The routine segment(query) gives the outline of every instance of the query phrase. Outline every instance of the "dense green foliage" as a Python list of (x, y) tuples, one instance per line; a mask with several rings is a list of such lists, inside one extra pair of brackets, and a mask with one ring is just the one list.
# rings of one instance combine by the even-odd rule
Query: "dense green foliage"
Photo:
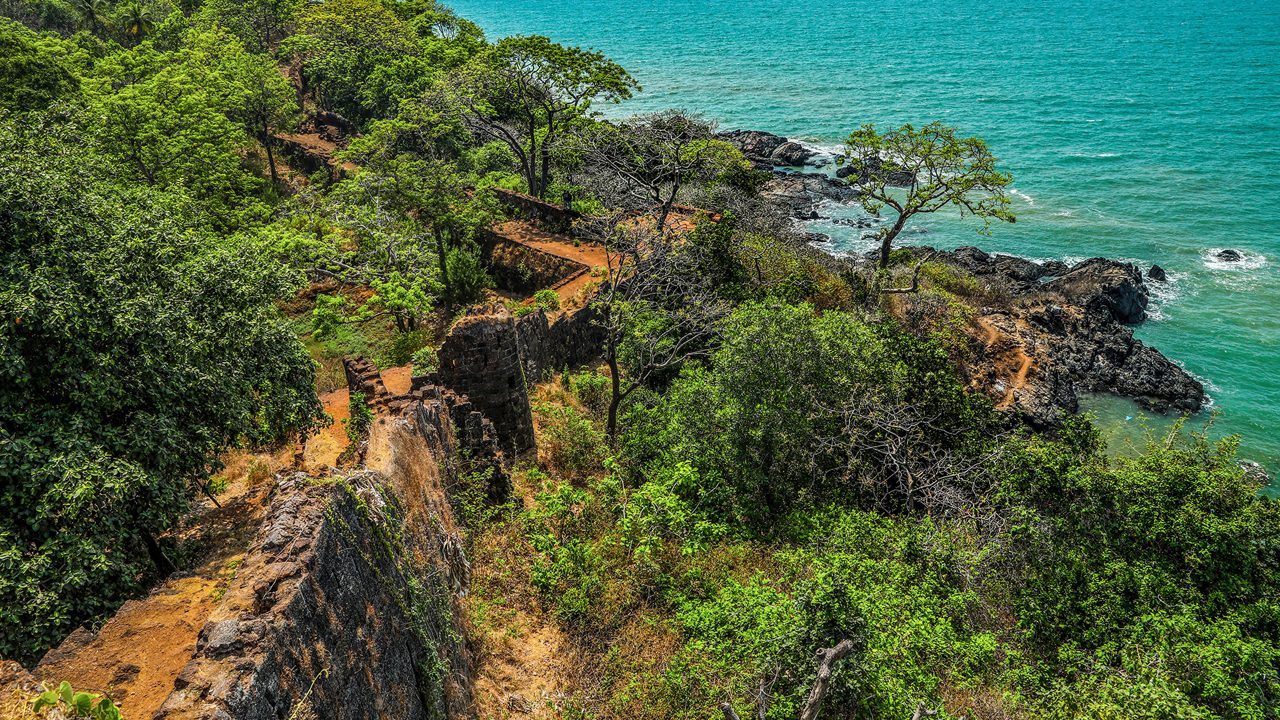
[[(463, 473), (459, 495), (476, 575), (470, 607), (507, 611), (556, 623), (591, 669), (565, 715), (598, 718), (721, 718), (725, 702), (742, 717), (796, 718), (815, 683), (814, 651), (848, 640), (854, 650), (835, 666), (821, 718), (906, 718), (927, 709), (949, 718), (1276, 718), (1280, 704), (1280, 517), (1227, 443), (1177, 430), (1130, 457), (1107, 457), (1087, 420), (1041, 435), (1022, 428), (961, 382), (956, 365), (971, 358), (973, 309), (1000, 299), (977, 280), (937, 261), (916, 268), (920, 292), (883, 298), (877, 288), (909, 273), (909, 252), (890, 252), (898, 222), (883, 231), (882, 271), (874, 276), (807, 249), (759, 203), (761, 176), (701, 118), (674, 111), (604, 124), (593, 110), (639, 89), (632, 76), (602, 54), (531, 35), (489, 42), (475, 25), (429, 0), (0, 0), (0, 59), (0, 655), (32, 660), (77, 625), (99, 619), (168, 569), (169, 531), (231, 447), (277, 443), (322, 421), (315, 390), (341, 386), (340, 356), (354, 353), (432, 373), (441, 328), (494, 284), (479, 247), (503, 211), (488, 187), (515, 189), (593, 211), (613, 262), (593, 273), (601, 289), (585, 303), (607, 336), (602, 369), (571, 372), (535, 391), (539, 452), (515, 472), (522, 502), (493, 507), (483, 479)], [(910, 214), (959, 208), (986, 221), (1007, 220), (1007, 178), (983, 143), (936, 124), (852, 134), (847, 159), (871, 209)], [(563, 309), (554, 290), (507, 301), (520, 312)], [(363, 442), (374, 416), (356, 394), (347, 433)], [(694, 202), (721, 216), (680, 214), (677, 204)]]
[(0, 121), (0, 318), (0, 504), (7, 509), (0, 523), (0, 616), (0, 654), (27, 657), (78, 623), (101, 612), (147, 577), (147, 545), (179, 516), (192, 490), (216, 465), (216, 454), (229, 445), (267, 442), (312, 425), (317, 414), (311, 362), (270, 305), (289, 288), (289, 279), (273, 266), (260, 264), (234, 243), (220, 241), (190, 197), (103, 177), (112, 162), (85, 150), (87, 128), (59, 115)]

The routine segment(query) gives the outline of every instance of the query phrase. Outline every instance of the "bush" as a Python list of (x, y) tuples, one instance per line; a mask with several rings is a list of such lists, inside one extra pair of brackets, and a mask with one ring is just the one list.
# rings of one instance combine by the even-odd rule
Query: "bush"
[(349, 418), (344, 421), (346, 434), (353, 448), (365, 440), (373, 421), (373, 414), (363, 393), (355, 392), (350, 395), (348, 404), (349, 410)]
[(534, 303), (538, 309), (548, 312), (554, 312), (559, 310), (561, 306), (558, 294), (553, 289), (543, 289), (537, 291), (534, 295)]
[(575, 399), (589, 412), (597, 419), (603, 418), (610, 404), (612, 391), (610, 378), (606, 375), (597, 372), (586, 371), (570, 375), (566, 373), (569, 387)]
[(493, 281), (485, 270), (477, 249), (472, 242), (469, 246), (450, 249), (447, 256), (446, 265), (450, 291), (455, 302), (466, 305), (475, 303), (483, 299), (485, 290), (493, 286)]
[(607, 447), (604, 433), (572, 407), (541, 404), (535, 408), (540, 430), (538, 440), (541, 459), (562, 477), (580, 479), (601, 470)]
[(432, 338), (432, 332), (425, 330), (416, 330), (403, 333), (398, 333), (393, 337), (385, 354), (385, 367), (398, 367), (411, 363), (417, 353), (428, 348)]

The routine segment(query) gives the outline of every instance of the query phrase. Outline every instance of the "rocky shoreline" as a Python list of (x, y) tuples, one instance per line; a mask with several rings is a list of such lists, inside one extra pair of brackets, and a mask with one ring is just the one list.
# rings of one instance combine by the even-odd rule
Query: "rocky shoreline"
[[(987, 253), (973, 246), (946, 252), (918, 246), (908, 248), (916, 258), (943, 262), (973, 277), (1002, 302), (977, 309), (976, 326), (985, 332), (975, 361), (967, 368), (973, 385), (987, 391), (1034, 427), (1058, 427), (1067, 416), (1078, 412), (1082, 394), (1106, 392), (1129, 398), (1155, 413), (1196, 413), (1207, 401), (1203, 385), (1172, 360), (1133, 336), (1133, 326), (1145, 320), (1150, 295), (1145, 280), (1161, 281), (1164, 271), (1154, 264), (1145, 274), (1134, 264), (1096, 257), (1070, 266), (1057, 260), (1040, 263), (1013, 256)], [(759, 192), (780, 214), (797, 221), (820, 219), (823, 204), (848, 204), (858, 200), (857, 188), (845, 180), (847, 167), (838, 169), (835, 177), (826, 172), (803, 170), (829, 165), (831, 160), (801, 143), (763, 131), (737, 130), (719, 134), (740, 150), (756, 168), (774, 173)], [(805, 232), (801, 235), (810, 242), (829, 240), (825, 235)], [(875, 220), (847, 220), (856, 227), (874, 228)], [(1018, 366), (1013, 378), (1001, 368)], [(866, 262), (867, 258), (851, 258), (854, 263)]]
[[(1078, 412), (1081, 394), (1105, 392), (1132, 399), (1144, 408), (1157, 413), (1197, 413), (1207, 400), (1203, 385), (1175, 362), (1133, 336), (1133, 326), (1145, 320), (1149, 294), (1142, 272), (1134, 264), (1096, 257), (1069, 267), (1059, 262), (1039, 263), (1007, 255), (989, 254), (973, 246), (942, 252), (912, 247), (913, 255), (943, 262), (967, 273), (1008, 301), (999, 306), (978, 308), (977, 323), (997, 337), (983, 348), (983, 356), (973, 369), (976, 381), (997, 365), (998, 355), (1016, 352), (1031, 361), (1021, 386), (1011, 392), (1010, 407), (1037, 427), (1057, 427), (1067, 414)], [(999, 378), (989, 376), (984, 379), (999, 384)]]

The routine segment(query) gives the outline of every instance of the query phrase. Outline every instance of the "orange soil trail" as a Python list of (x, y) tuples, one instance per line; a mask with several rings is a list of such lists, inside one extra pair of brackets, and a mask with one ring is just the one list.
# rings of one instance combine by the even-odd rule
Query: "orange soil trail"
[(494, 232), (506, 239), (585, 265), (588, 270), (559, 285), (555, 289), (563, 305), (594, 279), (589, 270), (598, 267), (602, 268), (608, 265), (608, 257), (603, 247), (593, 243), (582, 242), (575, 246), (572, 241), (564, 235), (548, 232), (527, 221), (508, 221), (495, 227)]
[(390, 395), (394, 396), (406, 394), (410, 392), (412, 384), (412, 365), (405, 365), (380, 371), (385, 386)]
[(333, 420), (331, 424), (307, 439), (303, 453), (303, 470), (309, 472), (317, 471), (325, 467), (335, 467), (339, 456), (344, 452), (349, 444), (344, 421), (349, 418), (349, 391), (345, 387), (320, 395), (324, 410)]
[(150, 719), (174, 690), (174, 681), (193, 655), (200, 631), (215, 608), (244, 556), (245, 545), (260, 523), (271, 481), (251, 485), (241, 479), (219, 498), (222, 505), (219, 509), (207, 504), (194, 520), (192, 532), (209, 551), (202, 565), (192, 573), (174, 575), (144, 598), (124, 604), (96, 635), (80, 629), (47, 655), (33, 674), (51, 688), (65, 679), (76, 688), (109, 693), (127, 718)]
[(1027, 379), (1034, 366), (1034, 361), (1026, 352), (1022, 344), (1003, 332), (993, 323), (985, 318), (979, 318), (978, 323), (984, 334), (982, 341), (991, 355), (997, 375), (1007, 375), (1005, 394), (996, 407), (1008, 408), (1013, 406), (1017, 393), (1027, 385)]

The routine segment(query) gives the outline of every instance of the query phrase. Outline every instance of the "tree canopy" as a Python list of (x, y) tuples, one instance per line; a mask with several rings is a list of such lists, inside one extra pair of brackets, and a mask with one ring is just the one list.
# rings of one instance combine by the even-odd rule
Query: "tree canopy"
[[(881, 228), (874, 233), (881, 243), (879, 266), (887, 269), (893, 241), (913, 216), (935, 212), (949, 207), (982, 220), (981, 231), (987, 230), (992, 221), (1014, 222), (1005, 190), (1012, 180), (1011, 176), (996, 169), (996, 159), (983, 140), (975, 137), (957, 138), (955, 129), (935, 122), (918, 129), (909, 124), (883, 132), (870, 125), (865, 125), (852, 133), (846, 142), (845, 162), (851, 171), (850, 181), (858, 186), (863, 205), (870, 212), (877, 214), (886, 207), (897, 213), (892, 224)], [(904, 193), (894, 192), (894, 186), (905, 187)]]

